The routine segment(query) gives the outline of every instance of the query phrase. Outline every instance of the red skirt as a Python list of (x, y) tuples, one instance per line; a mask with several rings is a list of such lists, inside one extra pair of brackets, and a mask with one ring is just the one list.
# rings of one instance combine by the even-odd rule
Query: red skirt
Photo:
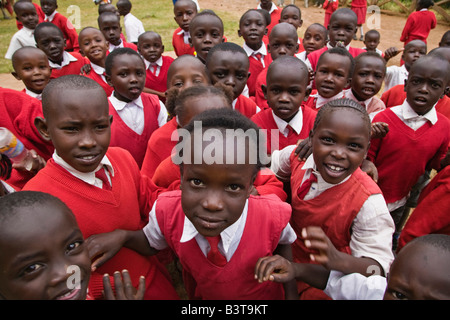
[(366, 19), (367, 7), (351, 7), (351, 10), (355, 12), (357, 16), (357, 25), (361, 25), (365, 23)]

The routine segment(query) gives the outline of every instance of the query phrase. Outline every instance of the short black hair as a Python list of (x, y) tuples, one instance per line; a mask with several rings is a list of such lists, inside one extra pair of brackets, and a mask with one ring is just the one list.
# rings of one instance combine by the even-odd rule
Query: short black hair
[(102, 13), (98, 16), (97, 20), (99, 28), (104, 18), (110, 18), (116, 19), (120, 26), (120, 18), (117, 14), (112, 12), (107, 11)]
[(317, 65), (318, 67), (323, 58), (327, 55), (332, 54), (337, 54), (349, 58), (350, 62), (350, 68), (348, 77), (350, 78), (352, 75), (354, 71), (355, 64), (355, 60), (352, 55), (351, 55), (347, 49), (340, 47), (335, 47), (330, 49), (323, 52), (320, 56), (318, 60)]
[(261, 9), (249, 9), (241, 15), (239, 22), (239, 26), (241, 25), (246, 15), (251, 12), (255, 12), (260, 13), (266, 23), (266, 26), (270, 24), (271, 22), (270, 14), (265, 10)]
[(401, 251), (407, 246), (409, 246), (413, 244), (419, 244), (429, 245), (437, 249), (443, 253), (449, 254), (450, 252), (450, 235), (444, 234), (428, 234), (415, 238), (406, 244), (400, 251)]
[(122, 48), (118, 48), (109, 53), (106, 58), (105, 63), (105, 72), (107, 75), (111, 75), (111, 70), (113, 66), (115, 58), (120, 55), (134, 55), (139, 57), (145, 65), (141, 55), (139, 54), (134, 50), (130, 48), (124, 48), (126, 47)]
[(372, 30), (368, 30), (365, 34), (365, 36), (369, 35), (373, 35), (372, 34), (378, 37), (379, 38), (381, 37), (380, 32), (375, 29), (370, 29)]
[(46, 28), (50, 28), (56, 30), (60, 36), (60, 37), (64, 39), (64, 35), (60, 28), (54, 24), (50, 22), (42, 22), (38, 24), (34, 30), (34, 38), (37, 43), (39, 39), (43, 32), (42, 29)]
[(355, 12), (349, 8), (345, 7), (341, 8), (340, 8), (333, 12), (330, 18), (330, 22), (331, 24), (332, 20), (337, 19), (335, 18), (339, 16), (346, 15), (351, 16), (354, 21), (355, 26), (356, 28), (357, 22), (357, 16)]
[(305, 63), (301, 60), (294, 56), (292, 56), (282, 55), (272, 62), (268, 67), (267, 72), (266, 79), (268, 79), (270, 74), (272, 73), (274, 69), (281, 66), (282, 67), (287, 67), (298, 70), (298, 74), (303, 73), (305, 84), (306, 86), (309, 82), (309, 75), (308, 68)]
[(358, 62), (366, 57), (372, 57), (376, 59), (378, 59), (383, 63), (384, 67), (385, 67), (384, 72), (386, 72), (386, 60), (379, 54), (376, 52), (370, 51), (368, 52), (364, 52), (360, 54), (355, 58), (354, 57), (355, 67)]
[(194, 16), (189, 24), (189, 28), (191, 29), (191, 26), (195, 23), (197, 19), (201, 18), (203, 16), (209, 16), (215, 18), (220, 22), (222, 34), (224, 31), (224, 27), (222, 19), (212, 10), (208, 9), (206, 9), (202, 11)]
[(434, 1), (432, 0), (418, 0), (417, 5), (418, 6), (421, 8), (428, 8), (434, 5)]
[(299, 14), (299, 18), (301, 19), (302, 13), (301, 14), (301, 9), (297, 6), (294, 4), (289, 4), (287, 5), (283, 8), (281, 12), (281, 16), (282, 16), (284, 11), (289, 8), (294, 8), (298, 10)]
[(211, 48), (207, 55), (205, 65), (208, 65), (209, 63), (212, 59), (213, 54), (217, 51), (222, 51), (231, 52), (236, 54), (240, 53), (244, 55), (247, 59), (247, 55), (243, 47), (235, 43), (231, 42), (223, 42), (219, 44), (218, 44)]

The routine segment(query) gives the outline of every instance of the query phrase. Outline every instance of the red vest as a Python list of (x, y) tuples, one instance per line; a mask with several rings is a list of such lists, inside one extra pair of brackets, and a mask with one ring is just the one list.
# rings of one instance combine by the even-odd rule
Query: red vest
[(168, 56), (162, 56), (163, 62), (158, 75), (157, 77), (151, 70), (147, 69), (146, 74), (146, 78), (145, 87), (159, 92), (165, 92), (167, 89), (167, 74), (169, 67), (174, 60), (172, 57)]
[(237, 99), (237, 101), (235, 106), (235, 110), (240, 112), (242, 114), (248, 118), (250, 118), (257, 113), (257, 104), (251, 99), (243, 95), (240, 95)]
[(88, 75), (84, 75), (87, 77), (92, 79), (98, 83), (103, 89), (108, 97), (111, 95), (114, 90), (114, 88), (104, 81), (101, 76), (96, 73), (92, 68), (90, 72)]
[(183, 34), (179, 35), (177, 34), (182, 30), (179, 26), (173, 33), (172, 42), (173, 47), (175, 52), (177, 56), (180, 56), (186, 54), (194, 55), (195, 49), (194, 47), (189, 44), (184, 43), (184, 36)]
[(249, 69), (250, 75), (247, 81), (247, 85), (249, 92), (249, 96), (255, 96), (256, 90), (256, 81), (259, 74), (263, 69), (267, 68), (272, 61), (270, 54), (268, 54), (264, 56), (264, 67), (261, 62), (262, 61), (259, 61), (252, 56), (249, 57)]

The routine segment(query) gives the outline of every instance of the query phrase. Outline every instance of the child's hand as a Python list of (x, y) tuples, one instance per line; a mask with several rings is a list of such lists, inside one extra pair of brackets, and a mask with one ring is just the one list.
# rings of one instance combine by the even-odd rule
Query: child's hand
[(298, 157), (299, 161), (306, 161), (307, 158), (311, 155), (312, 151), (312, 149), (309, 144), (309, 137), (307, 138), (302, 140), (298, 140), (297, 142), (297, 146), (294, 152)]
[(21, 162), (17, 163), (13, 163), (12, 166), (15, 169), (21, 171), (29, 171), (35, 174), (40, 170), (45, 167), (46, 163), (46, 161), (40, 156), (39, 156), (35, 150), (29, 150), (27, 155)]
[(116, 230), (111, 232), (93, 235), (86, 239), (86, 241), (92, 263), (91, 267), (92, 273), (99, 267), (114, 256), (123, 246), (124, 241), (122, 236), (121, 230)]
[(387, 61), (393, 57), (394, 57), (403, 51), (405, 49), (398, 49), (395, 47), (391, 47), (387, 49), (386, 50), (384, 53), (384, 57), (386, 61)]
[(259, 259), (255, 267), (255, 280), (261, 283), (267, 281), (273, 281), (283, 283), (287, 283), (295, 278), (295, 271), (293, 266), (291, 262), (283, 257), (278, 255), (264, 257)]
[(364, 159), (360, 167), (362, 171), (369, 175), (374, 181), (376, 184), (378, 180), (378, 171), (376, 167), (373, 162), (369, 161), (371, 160)]
[(376, 123), (372, 123), (371, 132), (371, 139), (376, 139), (385, 137), (389, 131), (389, 127), (387, 123), (381, 122), (374, 122)]
[(118, 270), (114, 274), (114, 280), (115, 294), (111, 284), (110, 279), (108, 274), (103, 275), (104, 296), (105, 300), (142, 300), (145, 292), (145, 277), (141, 276), (139, 279), (139, 284), (137, 290), (133, 287), (129, 273), (127, 270), (123, 270), (121, 274)]
[(88, 75), (90, 73), (91, 69), (91, 65), (89, 64), (85, 64), (80, 70), (81, 75)]
[(310, 226), (303, 229), (301, 234), (304, 240), (304, 243), (307, 248), (311, 250), (310, 258), (311, 260), (321, 264), (329, 270), (333, 269), (338, 264), (339, 258), (339, 251), (336, 249), (331, 241), (322, 229), (321, 227), (314, 226)]

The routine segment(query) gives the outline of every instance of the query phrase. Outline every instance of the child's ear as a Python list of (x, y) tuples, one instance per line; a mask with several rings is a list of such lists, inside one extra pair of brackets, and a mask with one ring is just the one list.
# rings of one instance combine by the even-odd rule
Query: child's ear
[(448, 86), (446, 86), (442, 95), (440, 98), (441, 99), (450, 92), (450, 87)]
[(110, 85), (112, 88), (113, 86), (113, 85), (111, 81), (111, 76), (107, 74), (105, 74), (105, 79), (109, 86)]
[(51, 141), (51, 139), (50, 135), (48, 131), (48, 127), (45, 119), (41, 117), (36, 117), (34, 121), (34, 124), (35, 126), (38, 130), (42, 138), (47, 141)]
[(242, 37), (241, 31), (240, 30), (236, 31), (238, 32), (238, 37)]
[(261, 88), (262, 89), (264, 96), (264, 97), (267, 101), (267, 86), (263, 84), (262, 83)]
[(163, 44), (161, 48), (162, 48), (162, 53), (164, 53), (165, 48)]
[(248, 80), (251, 74), (249, 71), (247, 75), (247, 80)]
[(67, 45), (67, 41), (65, 38), (64, 40), (64, 47), (65, 49)]
[(193, 47), (192, 40), (190, 36), (188, 39), (190, 46), (191, 47)]
[(299, 25), (298, 29), (299, 28), (300, 29), (301, 28), (303, 24), (303, 20), (300, 20)]
[(113, 115), (111, 115), (109, 116), (109, 120), (110, 126), (112, 124), (113, 120)]
[(352, 78), (350, 77), (347, 78), (347, 83), (345, 88), (348, 88), (351, 84), (351, 82)]
[(14, 71), (10, 73), (18, 80), (21, 81), (22, 80), (18, 74)]

